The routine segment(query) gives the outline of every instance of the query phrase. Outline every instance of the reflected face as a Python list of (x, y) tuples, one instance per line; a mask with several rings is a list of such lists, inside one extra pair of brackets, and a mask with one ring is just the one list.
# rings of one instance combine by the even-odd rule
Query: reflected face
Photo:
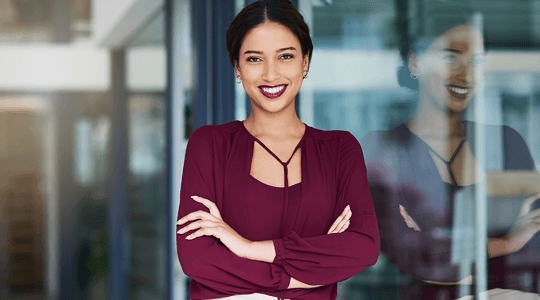
[(272, 113), (279, 112), (287, 108), (294, 107), (294, 99), (300, 88), (303, 80), (303, 76), (308, 70), (308, 57), (303, 57), (300, 42), (292, 32), (286, 27), (277, 23), (266, 22), (251, 30), (245, 37), (240, 50), (239, 60), (236, 67), (236, 73), (242, 80), (244, 88), (249, 96), (254, 107)]
[(459, 113), (465, 109), (469, 101), (474, 95), (483, 79), (484, 73), (483, 63), (484, 59), (483, 35), (475, 28), (469, 25), (461, 25), (450, 29), (438, 37), (418, 59), (417, 66), (417, 71), (419, 78), (420, 93), (427, 93), (435, 107), (452, 113)]

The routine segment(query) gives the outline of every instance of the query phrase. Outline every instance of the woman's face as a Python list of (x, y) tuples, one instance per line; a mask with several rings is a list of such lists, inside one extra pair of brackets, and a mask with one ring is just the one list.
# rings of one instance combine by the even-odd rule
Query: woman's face
[[(420, 93), (427, 93), (427, 97), (436, 108), (449, 112), (458, 113), (465, 109), (469, 101), (474, 95), (483, 79), (483, 65), (484, 51), (482, 34), (476, 29), (469, 25), (460, 25), (450, 29), (436, 39), (425, 52), (417, 58), (413, 56), (409, 58), (409, 67), (413, 72), (418, 74)], [(416, 73), (412, 68), (416, 68)]]
[(239, 58), (236, 68), (236, 74), (241, 78), (243, 86), (255, 107), (271, 113), (279, 112), (291, 107), (294, 109), (294, 99), (300, 88), (303, 80), (303, 76), (308, 70), (308, 56), (303, 57), (300, 43), (294, 34), (285, 26), (272, 22), (266, 22), (251, 30), (245, 37), (240, 50)]

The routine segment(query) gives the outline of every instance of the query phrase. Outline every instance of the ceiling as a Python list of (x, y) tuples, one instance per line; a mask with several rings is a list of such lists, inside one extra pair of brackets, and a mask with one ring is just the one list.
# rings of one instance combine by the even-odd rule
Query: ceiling
[(490, 47), (497, 48), (520, 48), (525, 49), (532, 48), (536, 49), (540, 48), (540, 1), (536, 0), (400, 0), (359, 1), (355, 0), (333, 0), (331, 5), (314, 7), (313, 34), (315, 41), (319, 38), (344, 38), (352, 31), (347, 28), (354, 19), (356, 23), (354, 35), (361, 36), (378, 35), (390, 47), (395, 47), (396, 41), (394, 26), (399, 7), (407, 12), (400, 12), (407, 16), (417, 18), (419, 23), (423, 24), (425, 31), (434, 30), (443, 23), (445, 19), (449, 19), (458, 14), (465, 8), (482, 16), (485, 38)]

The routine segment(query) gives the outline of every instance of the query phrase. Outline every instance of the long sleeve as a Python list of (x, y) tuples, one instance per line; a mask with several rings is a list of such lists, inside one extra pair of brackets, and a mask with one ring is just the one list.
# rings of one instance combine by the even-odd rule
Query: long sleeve
[[(389, 261), (396, 265), (399, 269), (417, 279), (442, 282), (456, 282), (464, 278), (459, 278), (459, 267), (451, 262), (452, 239), (449, 232), (421, 228), (421, 232), (408, 227), (400, 213), (399, 208), (400, 203), (407, 209), (407, 201), (403, 202), (400, 197), (405, 197), (409, 202), (426, 196), (424, 191), (419, 191), (414, 182), (407, 182), (406, 179), (398, 180), (397, 171), (399, 167), (396, 155), (393, 151), (395, 147), (385, 143), (386, 138), (380, 136), (376, 133), (372, 133), (365, 136), (362, 142), (370, 151), (366, 156), (369, 183), (373, 200), (377, 214), (380, 233), (382, 238), (381, 243), (381, 251)], [(472, 251), (472, 249), (461, 249), (461, 251)]]
[(525, 141), (521, 135), (516, 131), (510, 127), (506, 126), (503, 126), (504, 144), (504, 164), (505, 170), (522, 170), (535, 171), (535, 165), (531, 154)]
[[(501, 257), (493, 258), (489, 260), (490, 264), (488, 265), (491, 279), (499, 283), (502, 283), (502, 287), (507, 288), (528, 290), (531, 287), (519, 280), (514, 279), (520, 275), (527, 274), (540, 266), (540, 235), (537, 233), (521, 250)], [(503, 126), (504, 142), (504, 170), (536, 171), (535, 165), (532, 156), (526, 143), (522, 136), (515, 130), (507, 126)], [(540, 200), (538, 200), (531, 206), (531, 211), (540, 207)]]
[[(301, 237), (294, 231), (289, 232), (284, 238), (274, 240), (276, 255), (274, 265), (282, 266), (289, 275), (305, 283), (315, 285), (324, 285), (341, 281), (355, 274), (376, 263), (380, 247), (380, 240), (376, 217), (367, 181), (366, 171), (362, 151), (358, 142), (350, 133), (346, 132), (342, 136), (338, 154), (336, 158), (337, 170), (337, 195), (335, 212), (331, 220), (335, 220), (346, 206), (350, 205), (352, 213), (350, 226), (345, 232), (337, 234), (324, 234), (311, 237)], [(310, 201), (308, 196), (303, 202)]]
[[(193, 279), (191, 290), (192, 294), (204, 296), (211, 290), (214, 294), (207, 294), (214, 298), (216, 293), (227, 295), (260, 292), (267, 291), (269, 292), (286, 289), (290, 280), (290, 276), (284, 272), (282, 267), (278, 265), (249, 260), (235, 255), (216, 239), (212, 237), (205, 236), (189, 241), (184, 238), (189, 234), (177, 235), (177, 252), (182, 267), (185, 274)], [(181, 188), (178, 219), (192, 212), (199, 210), (208, 211), (204, 206), (194, 201), (189, 197), (196, 195), (215, 201), (218, 208), (222, 212), (222, 204), (216, 189), (214, 153), (225, 149), (216, 149), (211, 130), (206, 125), (194, 132), (189, 140), (186, 153)], [(177, 231), (182, 227), (177, 226)]]
[[(437, 235), (430, 231), (417, 231), (408, 227), (399, 211), (399, 192), (393, 182), (389, 180), (383, 169), (379, 168), (375, 169), (370, 165), (370, 179), (371, 190), (379, 222), (379, 229), (382, 237), (381, 246), (381, 251), (389, 261), (395, 264), (401, 270), (409, 274), (416, 279), (443, 282), (456, 282), (464, 278), (459, 278), (459, 269), (457, 265), (451, 263), (451, 256), (452, 242), (449, 235)], [(470, 248), (461, 250), (472, 251)]]

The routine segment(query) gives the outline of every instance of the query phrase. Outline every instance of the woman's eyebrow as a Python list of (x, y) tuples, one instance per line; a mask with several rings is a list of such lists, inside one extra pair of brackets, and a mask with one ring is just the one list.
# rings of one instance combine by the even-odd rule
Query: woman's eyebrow
[(296, 48), (292, 47), (285, 47), (287, 48), (283, 48), (276, 50), (276, 52), (280, 52), (290, 50), (297, 50)]
[(262, 51), (248, 50), (249, 51), (245, 51), (244, 54), (260, 54), (264, 53)]
[[(244, 52), (244, 56), (246, 54), (263, 54), (263, 51), (249, 50), (248, 50)], [(289, 50), (298, 50), (294, 47), (287, 47), (285, 48), (277, 49), (276, 52), (281, 52)]]
[[(248, 50), (243, 53), (245, 54), (263, 54), (263, 52), (261, 51), (252, 50)], [(285, 48), (277, 49), (276, 52), (281, 52), (289, 50), (298, 50), (294, 47), (287, 47)]]
[(454, 49), (448, 48), (443, 48), (445, 49), (441, 49), (440, 51), (445, 52), (445, 51), (449, 52), (458, 53), (462, 53), (462, 51)]

